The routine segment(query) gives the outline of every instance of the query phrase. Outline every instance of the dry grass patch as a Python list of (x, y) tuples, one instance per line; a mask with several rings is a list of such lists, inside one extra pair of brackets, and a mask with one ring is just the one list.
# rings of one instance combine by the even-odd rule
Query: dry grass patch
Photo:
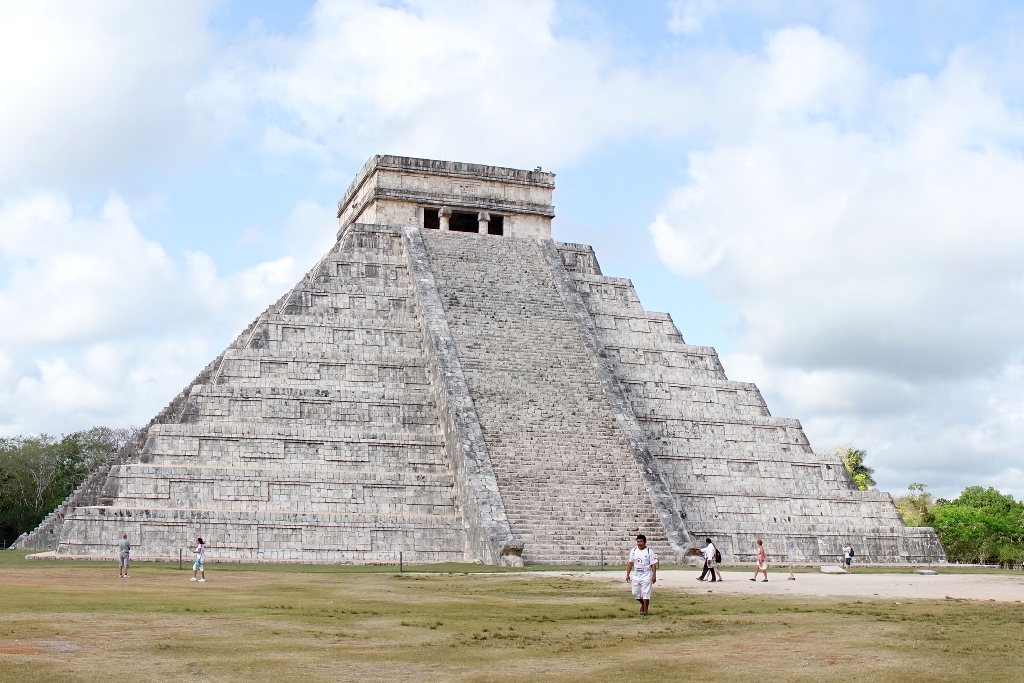
[(593, 682), (634, 677), (686, 680), (699, 678), (712, 665), (716, 680), (817, 681), (839, 677), (885, 681), (940, 681), (976, 679), (981, 671), (989, 681), (1018, 680), (1024, 661), (1019, 642), (1024, 613), (1020, 604), (955, 601), (868, 601), (728, 596), (670, 590), (656, 591), (651, 618), (641, 620), (626, 588), (570, 578), (526, 573), (474, 574), (356, 572), (333, 568), (211, 566), (206, 585), (187, 582), (190, 573), (165, 565), (136, 565), (131, 579), (119, 580), (113, 564), (25, 561), (6, 552), (0, 556), (0, 680), (47, 681), (168, 680), (199, 676), (205, 681), (529, 681), (548, 680)]

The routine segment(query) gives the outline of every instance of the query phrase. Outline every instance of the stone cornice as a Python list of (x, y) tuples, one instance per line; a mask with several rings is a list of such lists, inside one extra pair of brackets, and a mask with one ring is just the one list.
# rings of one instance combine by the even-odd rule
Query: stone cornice
[(377, 188), (369, 199), (386, 199), (413, 202), (433, 206), (447, 206), (456, 209), (460, 207), (489, 210), (519, 214), (531, 214), (549, 217), (554, 217), (555, 213), (553, 205), (500, 198), (478, 197), (401, 189), (385, 188)]
[[(378, 170), (388, 170), (479, 181), (487, 181), (553, 189), (555, 174), (538, 170), (531, 171), (494, 166), (386, 155), (376, 155), (366, 162), (339, 201), (337, 214), (339, 217), (372, 174)], [(540, 205), (529, 203), (522, 203), (537, 209), (521, 210), (510, 207), (509, 212), (554, 216), (553, 208), (548, 205)], [(480, 205), (468, 203), (465, 198), (459, 197), (460, 201), (454, 203), (458, 205), (478, 207)], [(434, 199), (431, 203), (438, 203)], [(487, 204), (494, 205), (494, 201)], [(508, 200), (496, 200), (504, 202)]]

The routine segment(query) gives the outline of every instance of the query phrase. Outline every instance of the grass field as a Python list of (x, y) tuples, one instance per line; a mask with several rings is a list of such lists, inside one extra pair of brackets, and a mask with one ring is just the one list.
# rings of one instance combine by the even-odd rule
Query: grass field
[(270, 681), (599, 681), (614, 680), (819, 681), (843, 679), (904, 682), (965, 680), (1020, 681), (1024, 670), (1024, 607), (1017, 603), (945, 601), (887, 601), (745, 597), (667, 589), (655, 592), (651, 618), (641, 620), (626, 587), (529, 572), (480, 573), (456, 564), (427, 573), (396, 573), (394, 568), (351, 569), (334, 567), (211, 565), (206, 584), (190, 583), (176, 565), (136, 564), (131, 579), (119, 580), (114, 563), (24, 561), (24, 553), (0, 552), (0, 680), (5, 681)]

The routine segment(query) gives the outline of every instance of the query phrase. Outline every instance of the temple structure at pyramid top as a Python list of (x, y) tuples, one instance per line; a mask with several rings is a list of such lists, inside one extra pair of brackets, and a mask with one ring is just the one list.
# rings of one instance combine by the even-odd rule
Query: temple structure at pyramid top
[(551, 219), (555, 216), (552, 201), (554, 174), (537, 169), (530, 171), (483, 165), (382, 155), (376, 155), (366, 163), (338, 203), (339, 233), (355, 223), (447, 229), (451, 231), (545, 239), (551, 239)]
[(668, 314), (644, 310), (630, 280), (604, 275), (592, 247), (551, 239), (553, 173), (391, 156), (375, 156), (367, 162), (339, 202), (337, 242), (297, 285), (266, 309), (112, 460), (104, 464), (18, 545), (75, 557), (109, 557), (125, 532), (141, 558), (171, 559), (202, 535), (210, 560), (370, 563), (472, 561), (491, 564), (622, 562), (638, 531), (670, 562), (707, 537), (714, 538), (726, 561), (752, 561), (761, 538), (774, 558), (813, 563), (839, 560), (842, 544), (852, 542), (860, 562), (944, 562), (944, 554), (932, 529), (906, 527), (887, 493), (858, 490), (840, 460), (813, 452), (798, 420), (772, 416), (755, 384), (729, 380), (713, 348), (687, 344)]

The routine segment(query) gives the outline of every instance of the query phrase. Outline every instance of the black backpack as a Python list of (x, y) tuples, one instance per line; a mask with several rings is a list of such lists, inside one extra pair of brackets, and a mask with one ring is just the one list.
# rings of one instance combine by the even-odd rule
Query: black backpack
[(719, 549), (715, 545), (715, 562), (717, 563), (721, 563), (722, 561), (722, 556)]
[(855, 551), (853, 547), (851, 545), (850, 549), (850, 553), (849, 553), (851, 558), (854, 557), (855, 553)]

